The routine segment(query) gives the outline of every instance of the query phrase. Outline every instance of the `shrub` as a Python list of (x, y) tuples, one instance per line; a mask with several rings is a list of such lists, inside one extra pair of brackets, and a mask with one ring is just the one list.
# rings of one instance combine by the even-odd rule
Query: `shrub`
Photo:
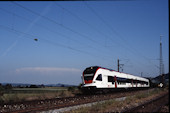
[(68, 91), (73, 92), (75, 91), (75, 87), (68, 87)]
[(30, 85), (30, 88), (38, 88), (38, 86), (36, 85)]
[(6, 89), (12, 89), (12, 85), (11, 84), (7, 84), (3, 87)]
[(0, 83), (0, 97), (3, 96), (4, 92), (4, 89), (2, 85)]

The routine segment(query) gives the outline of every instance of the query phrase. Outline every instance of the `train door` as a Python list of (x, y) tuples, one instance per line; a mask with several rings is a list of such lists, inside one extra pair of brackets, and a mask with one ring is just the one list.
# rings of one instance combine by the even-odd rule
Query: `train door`
[(117, 88), (117, 79), (115, 75), (114, 78), (115, 88)]
[(133, 88), (133, 79), (131, 79), (131, 82)]
[(114, 84), (114, 80), (113, 76), (108, 76), (108, 87), (115, 87), (113, 86)]

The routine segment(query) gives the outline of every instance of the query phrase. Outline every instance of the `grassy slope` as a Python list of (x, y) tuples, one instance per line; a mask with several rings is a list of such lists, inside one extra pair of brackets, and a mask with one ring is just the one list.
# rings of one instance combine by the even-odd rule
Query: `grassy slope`
[(139, 94), (131, 96), (126, 97), (126, 99), (121, 101), (118, 101), (114, 99), (109, 100), (104, 102), (105, 103), (98, 103), (89, 107), (84, 107), (74, 110), (67, 112), (70, 113), (95, 113), (93, 112), (97, 113), (100, 112), (98, 113), (109, 112), (121, 112), (124, 108), (128, 108), (128, 107), (137, 105), (137, 104), (141, 103), (146, 100), (148, 100), (152, 98), (161, 94), (161, 93), (168, 92), (168, 89), (163, 90), (161, 89), (153, 89), (155, 90), (145, 91)]
[(68, 91), (66, 87), (47, 87), (45, 88), (14, 88), (11, 90), (5, 90), (3, 95), (0, 96), (0, 102), (6, 103), (11, 102), (27, 101), (30, 100), (45, 99), (56, 98), (65, 97), (72, 96), (74, 95), (72, 91)]

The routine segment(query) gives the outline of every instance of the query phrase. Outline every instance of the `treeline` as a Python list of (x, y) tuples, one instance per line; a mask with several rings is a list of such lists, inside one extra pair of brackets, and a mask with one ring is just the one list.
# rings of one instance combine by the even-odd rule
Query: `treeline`
[(0, 82), (0, 90), (7, 89), (12, 89), (12, 85), (10, 84), (2, 85)]
[(46, 86), (42, 84), (43, 85), (36, 85), (32, 84), (34, 85), (28, 85), (24, 86), (20, 85), (14, 87), (16, 88), (44, 88)]
[(0, 90), (10, 89), (15, 88), (44, 88), (46, 86), (42, 84), (40, 85), (33, 85), (35, 84), (29, 85), (22, 85), (12, 86), (11, 84), (7, 84), (3, 85), (0, 83)]
[(10, 84), (2, 85), (0, 82), (0, 96), (2, 96), (4, 92), (4, 90), (8, 90), (12, 89), (12, 85)]
[(11, 88), (43, 88), (46, 87), (42, 84), (40, 85), (36, 85), (32, 84), (34, 85), (30, 85), (22, 86), (23, 85), (12, 86), (12, 84), (4, 84), (4, 85), (0, 83), (0, 95), (1, 97), (4, 93), (5, 92), (11, 90), (13, 89)]

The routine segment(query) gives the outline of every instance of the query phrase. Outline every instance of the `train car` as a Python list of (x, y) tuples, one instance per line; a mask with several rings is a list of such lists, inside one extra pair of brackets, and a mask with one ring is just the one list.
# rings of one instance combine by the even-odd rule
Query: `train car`
[(85, 69), (82, 75), (82, 85), (83, 83), (82, 87), (83, 91), (90, 91), (94, 92), (99, 91), (108, 91), (121, 89), (144, 88), (148, 88), (150, 86), (149, 81), (148, 79), (142, 77), (136, 76), (129, 74), (124, 73), (115, 71), (110, 69), (105, 68), (97, 66), (93, 66)]

